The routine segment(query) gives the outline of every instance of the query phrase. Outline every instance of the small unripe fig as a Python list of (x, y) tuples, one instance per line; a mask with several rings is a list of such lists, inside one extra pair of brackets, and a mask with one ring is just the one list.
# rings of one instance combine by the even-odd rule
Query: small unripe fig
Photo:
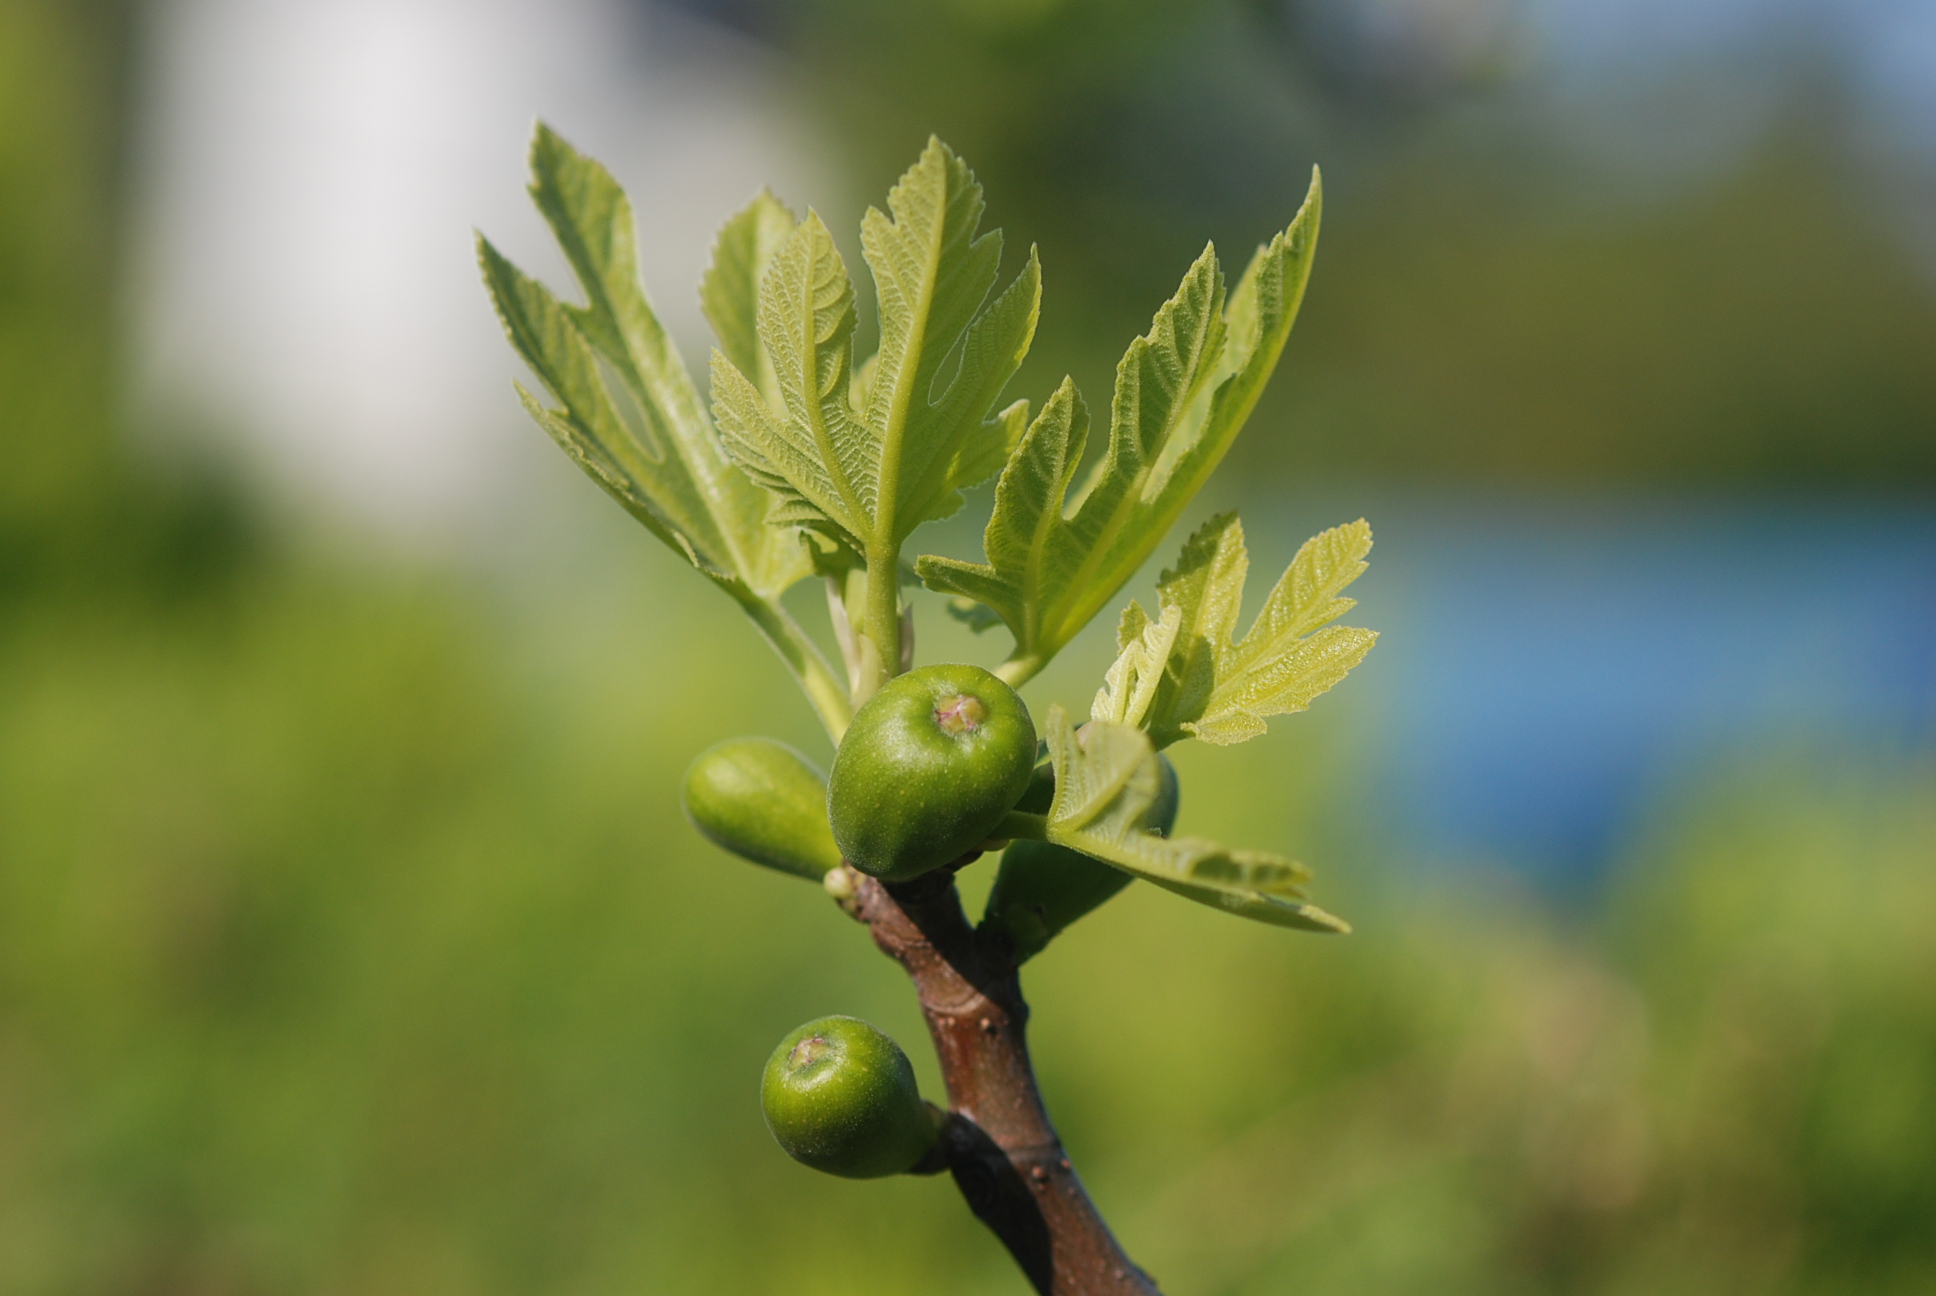
[(816, 881), (842, 862), (826, 817), (826, 783), (818, 770), (793, 748), (770, 738), (751, 737), (726, 740), (702, 752), (691, 765), (684, 780), (683, 799), (688, 816), (704, 836), (723, 848), (753, 862)]
[(889, 681), (858, 710), (838, 749), (830, 775), (827, 805), (834, 838), (847, 862), (860, 871), (888, 881), (905, 881), (956, 859), (979, 846), (1028, 788), (1036, 750), (1036, 732), (1021, 698), (1004, 681), (973, 665), (950, 664), (922, 667)]
[(921, 1097), (907, 1056), (891, 1038), (867, 1022), (848, 1016), (830, 1016), (801, 1025), (782, 1040), (767, 1063), (762, 1084), (762, 1107), (770, 1131), (789, 1156), (815, 1169), (846, 1178), (874, 1178), (906, 1172), (925, 1156), (937, 1140), (937, 1120)]
[[(1016, 840), (1006, 849), (984, 912), (983, 927), (1007, 934), (1019, 964), (1041, 951), (1061, 931), (1117, 894), (1132, 880), (1131, 875), (1068, 848), (1042, 841)], [(1167, 756), (1158, 755), (1162, 779), (1160, 794), (1143, 818), (1144, 827), (1166, 837), (1173, 826), (1181, 798), (1177, 774)], [(1053, 794), (1053, 775), (1041, 778), (1047, 764), (1037, 768), (1035, 777), (1019, 808), (1045, 814)]]

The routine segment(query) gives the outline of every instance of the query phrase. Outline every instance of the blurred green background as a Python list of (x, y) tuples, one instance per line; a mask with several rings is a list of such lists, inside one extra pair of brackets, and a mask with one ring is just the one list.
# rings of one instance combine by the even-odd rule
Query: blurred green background
[[(1358, 934), (1334, 941), (1251, 927), (1134, 887), (1030, 966), (1035, 1048), (1048, 1101), (1091, 1188), (1131, 1252), (1174, 1293), (1927, 1293), (1936, 1283), (1936, 769), (1930, 750), (1936, 289), (1853, 136), (1854, 98), (1804, 40), (1764, 131), (1636, 195), (1608, 163), (1534, 139), (1511, 33), (1433, 59), (1335, 37), (1348, 6), (1019, 0), (927, 6), (831, 0), (796, 7), (698, 6), (778, 53), (789, 106), (837, 151), (843, 218), (878, 193), (931, 129), (960, 146), (990, 187), (991, 219), (1044, 249), (1050, 314), (1021, 391), (1072, 370), (1099, 404), (1113, 359), (1206, 236), (1238, 249), (1280, 225), (1316, 158), (1332, 193), (1314, 287), (1277, 382), (1209, 502), (1244, 505), (1260, 567), (1280, 565), (1303, 534), (1370, 508), (1384, 527), (1358, 621), (1390, 632), (1358, 679), (1245, 748), (1180, 748), (1185, 829), (1304, 856)], [(722, 857), (683, 823), (675, 783), (689, 757), (722, 736), (768, 731), (826, 757), (807, 711), (738, 615), (556, 459), (531, 460), (565, 512), (511, 511), (508, 567), (289, 519), (303, 511), (222, 454), (154, 442), (129, 325), (142, 89), (167, 6), (16, 0), (0, 7), (0, 1293), (249, 1296), (259, 1293), (1021, 1292), (1023, 1282), (944, 1181), (833, 1182), (790, 1164), (760, 1126), (755, 1079), (771, 1043), (808, 1016), (849, 1011), (895, 1033), (939, 1092), (902, 978), (816, 890)], [(1606, 565), (1669, 517), (1738, 516), (1777, 518), (1770, 590), (1776, 636), (1809, 617), (1872, 617), (1862, 640), (1907, 645), (1847, 708), (1728, 710), (1617, 806), (1589, 806), (1585, 848), (1512, 833), (1579, 791), (1505, 782), (1485, 836), (1461, 838), (1391, 745), (1469, 754), (1533, 740), (1443, 705), (1508, 689), (1420, 664), (1566, 655), (1542, 621), (1629, 599), (1637, 635), (1675, 618), (1644, 573), (1638, 595), (1538, 568), (1555, 586), (1506, 642), (1507, 605), (1420, 557), (1436, 549), (1499, 565), (1500, 544), (1471, 542), (1474, 517), (1543, 518), (1523, 548), (1553, 554), (1618, 513)], [(1588, 667), (1546, 680), (1563, 746), (1613, 751), (1621, 735), (1563, 710), (1577, 696), (1708, 696), (1721, 686)], [(1084, 701), (1107, 652), (1091, 635), (1029, 697)], [(922, 605), (924, 656), (995, 657)], [(1720, 566), (1689, 604), (1723, 601), (1761, 568)], [(1449, 589), (1470, 595), (1462, 620), (1420, 615)], [(972, 554), (973, 521), (941, 528), (935, 547)], [(1727, 643), (1732, 661), (1771, 633), (1751, 616)], [(1808, 656), (1799, 694), (1841, 696)]]

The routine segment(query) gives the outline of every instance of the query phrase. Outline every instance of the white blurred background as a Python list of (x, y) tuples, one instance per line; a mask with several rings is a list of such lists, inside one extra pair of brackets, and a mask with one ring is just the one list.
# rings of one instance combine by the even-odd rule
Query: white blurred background
[(540, 117), (611, 167), (635, 198), (645, 275), (656, 305), (699, 369), (708, 343), (695, 292), (717, 224), (766, 184), (798, 205), (826, 194), (825, 161), (811, 133), (789, 121), (775, 85), (778, 57), (719, 25), (597, 0), (168, 0), (153, 9), (140, 84), (136, 320), (141, 367), (137, 403), (168, 426), (233, 429), (234, 443), (296, 508), (320, 506), (418, 543), (440, 543), (504, 499), (508, 481), (549, 447), (532, 430), (509, 389), (520, 369), (505, 343), (477, 276), (470, 231), (482, 228), (519, 262), (550, 278), (563, 267), (523, 190), (525, 142)]

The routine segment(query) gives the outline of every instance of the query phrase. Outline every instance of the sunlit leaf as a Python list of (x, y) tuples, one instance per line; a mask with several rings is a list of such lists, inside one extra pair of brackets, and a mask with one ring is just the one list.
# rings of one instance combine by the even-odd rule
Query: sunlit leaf
[(889, 195), (887, 214), (871, 209), (863, 222), (862, 244), (876, 284), (881, 350), (857, 371), (851, 347), (855, 316), (852, 281), (829, 232), (812, 213), (777, 248), (759, 289), (758, 334), (772, 363), (780, 403), (769, 402), (741, 361), (722, 347), (713, 360), (714, 407), (726, 444), (755, 480), (780, 498), (776, 519), (827, 532), (874, 562), (894, 554), (913, 527), (958, 509), (961, 490), (996, 472), (1027, 421), (1025, 404), (989, 417), (996, 400), (1028, 350), (1039, 309), (1039, 269), (1034, 254), (1010, 286), (990, 302), (1002, 249), (999, 233), (976, 236), (983, 207), (981, 189), (963, 162), (933, 139)]
[(531, 146), (532, 194), (552, 229), (587, 299), (584, 306), (566, 304), (516, 268), (480, 235), (478, 257), (509, 338), (558, 404), (549, 408), (520, 385), (526, 408), (568, 454), (658, 536), (718, 583), (769, 600), (811, 570), (795, 537), (766, 524), (771, 501), (727, 458), (681, 359), (650, 306), (640, 282), (632, 212), (624, 193), (606, 170), (541, 125)]
[[(1369, 630), (1328, 625), (1356, 605), (1340, 592), (1364, 571), (1373, 536), (1363, 520), (1325, 531), (1302, 546), (1240, 641), (1235, 635), (1249, 565), (1240, 522), (1234, 512), (1211, 519), (1185, 543), (1176, 568), (1165, 572), (1158, 584), (1163, 619), (1178, 621), (1162, 682), (1140, 720), (1159, 749), (1189, 734), (1225, 746), (1266, 732), (1265, 717), (1303, 711), (1317, 695), (1336, 685), (1370, 650), (1378, 636)], [(1116, 670), (1142, 668), (1143, 655), (1135, 644), (1126, 644)], [(1147, 615), (1133, 602), (1125, 614), (1125, 627)]]
[[(731, 461), (678, 353), (657, 319), (639, 279), (632, 209), (621, 188), (604, 168), (540, 125), (532, 144), (532, 195), (550, 225), (587, 299), (584, 306), (565, 304), (478, 237), (480, 266), (510, 340), (558, 404), (549, 407), (520, 384), (518, 393), (532, 416), (573, 459), (654, 533), (735, 599), (792, 670), (831, 736), (838, 740), (851, 714), (851, 702), (819, 650), (781, 606), (781, 593), (813, 570), (798, 531), (775, 522), (772, 498)], [(765, 195), (729, 223), (701, 298), (726, 344), (747, 356), (746, 288), (788, 215)]]
[(1245, 895), (1151, 878), (1155, 884), (1184, 897), (1231, 914), (1264, 923), (1299, 930), (1330, 934), (1349, 934), (1352, 929), (1348, 922), (1313, 904), (1260, 893)]
[(924, 556), (916, 566), (929, 587), (985, 602), (1008, 624), (1016, 640), (1009, 677), (1025, 679), (1061, 649), (1112, 597), (1146, 559), (1221, 459), (1248, 417), (1278, 360), (1300, 304), (1315, 247), (1321, 208), (1321, 190), (1315, 174), (1309, 195), (1291, 225), (1258, 251), (1228, 301), (1214, 249), (1206, 248), (1143, 336), (1133, 341), (1117, 368), (1108, 448), (1080, 490), (1070, 491), (1087, 442), (1089, 419), (1081, 398), (1066, 380), (1032, 423), (998, 483), (995, 510), (984, 537), (985, 564)]
[(1301, 864), (1270, 853), (1229, 849), (1198, 837), (1160, 837), (1142, 826), (1162, 787), (1156, 750), (1143, 730), (1110, 721), (1092, 721), (1076, 734), (1063, 707), (1055, 704), (1046, 715), (1044, 733), (1056, 776), (1056, 792), (1047, 817), (1047, 839), (1194, 899), (1246, 917), (1314, 930), (1347, 930), (1341, 922), (1306, 902), (1302, 888), (1310, 874)]
[(713, 406), (724, 441), (751, 478), (779, 497), (775, 519), (827, 529), (859, 551), (865, 548), (880, 466), (849, 403), (851, 336), (855, 321), (852, 285), (829, 230), (811, 212), (775, 252), (761, 285), (758, 331), (773, 365), (784, 410), (775, 410), (738, 366), (716, 349), (712, 363)]
[(1161, 686), (1180, 626), (1180, 614), (1176, 608), (1166, 609), (1160, 621), (1150, 621), (1139, 605), (1133, 602), (1125, 609), (1119, 628), (1120, 651), (1092, 705), (1091, 719), (1135, 727), (1140, 727)]
[(748, 375), (774, 408), (780, 408), (777, 379), (756, 331), (760, 281), (779, 246), (798, 224), (791, 212), (768, 191), (764, 190), (723, 226), (715, 240), (712, 262), (701, 284), (701, 304), (721, 350), (743, 374)]

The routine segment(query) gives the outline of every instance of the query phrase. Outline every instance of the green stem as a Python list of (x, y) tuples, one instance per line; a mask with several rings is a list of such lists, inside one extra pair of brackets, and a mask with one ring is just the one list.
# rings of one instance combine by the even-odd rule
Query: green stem
[(1048, 658), (1038, 653), (1021, 656), (1013, 656), (997, 667), (994, 673), (1012, 688), (1018, 689), (1037, 674), (1047, 663)]
[(852, 707), (845, 686), (818, 648), (777, 601), (770, 602), (753, 595), (736, 595), (737, 600), (792, 672), (833, 742), (838, 745), (851, 719)]
[(1021, 839), (1047, 841), (1047, 815), (1010, 811), (1003, 818), (987, 835), (990, 840), (1010, 840)]
[(901, 622), (898, 592), (898, 550), (870, 550), (867, 554), (867, 589), (865, 623), (862, 633), (875, 645), (879, 660), (873, 663), (873, 678), (862, 682), (864, 692), (857, 692), (854, 701), (862, 702), (899, 671)]

